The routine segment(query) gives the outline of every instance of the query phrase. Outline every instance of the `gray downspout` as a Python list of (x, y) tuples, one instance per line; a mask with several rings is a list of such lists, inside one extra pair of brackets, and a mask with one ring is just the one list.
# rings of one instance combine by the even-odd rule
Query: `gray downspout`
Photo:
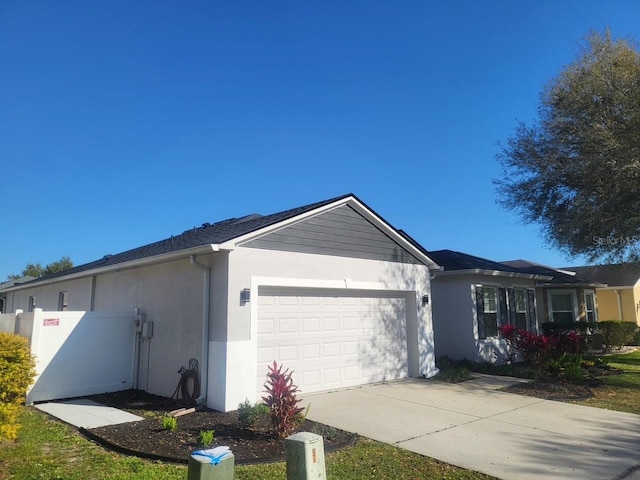
[(209, 341), (209, 327), (210, 297), (211, 273), (210, 267), (202, 263), (198, 262), (195, 255), (190, 255), (190, 264), (204, 271), (203, 284), (203, 308), (202, 331), (202, 358), (200, 368), (201, 395), (195, 400), (198, 405), (202, 404), (206, 405), (208, 382)]

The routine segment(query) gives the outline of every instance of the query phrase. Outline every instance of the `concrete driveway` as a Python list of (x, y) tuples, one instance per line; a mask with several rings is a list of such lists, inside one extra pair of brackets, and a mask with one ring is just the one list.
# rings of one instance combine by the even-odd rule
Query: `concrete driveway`
[(308, 418), (345, 430), (468, 469), (485, 473), (503, 479), (584, 479), (603, 480), (640, 479), (640, 416), (500, 392), (496, 389), (519, 380), (477, 375), (476, 379), (458, 384), (451, 384), (415, 379), (304, 396), (304, 404), (311, 404)]

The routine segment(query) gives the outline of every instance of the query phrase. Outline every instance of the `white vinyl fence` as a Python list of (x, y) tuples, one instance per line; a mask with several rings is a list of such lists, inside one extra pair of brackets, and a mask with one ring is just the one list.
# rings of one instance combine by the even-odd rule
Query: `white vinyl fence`
[(127, 389), (133, 387), (133, 383), (135, 340), (135, 313), (54, 311), (46, 312), (36, 308), (33, 313), (0, 314), (0, 330), (11, 331), (11, 322), (6, 315), (14, 315), (13, 332), (30, 338), (32, 352), (36, 359), (36, 375), (34, 383), (27, 394), (27, 405), (39, 401), (65, 398)]

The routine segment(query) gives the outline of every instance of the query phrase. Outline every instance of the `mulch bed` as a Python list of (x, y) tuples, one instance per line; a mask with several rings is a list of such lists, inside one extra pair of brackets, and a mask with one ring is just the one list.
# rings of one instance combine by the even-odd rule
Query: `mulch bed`
[(585, 400), (592, 397), (593, 393), (587, 385), (581, 384), (548, 382), (542, 381), (532, 381), (532, 382), (513, 385), (505, 388), (503, 391), (516, 394), (525, 395), (548, 400), (565, 401), (576, 401)]
[(539, 380), (526, 383), (520, 383), (504, 388), (503, 391), (523, 395), (550, 400), (561, 401), (577, 401), (586, 400), (594, 396), (593, 392), (591, 388), (601, 386), (602, 382), (599, 377), (622, 374), (620, 370), (606, 366), (590, 368), (585, 378), (581, 380), (569, 382), (557, 376), (550, 376), (544, 377)]
[[(90, 399), (103, 404), (119, 408), (145, 418), (140, 421), (82, 430), (86, 436), (106, 447), (119, 452), (157, 460), (179, 463), (187, 463), (192, 452), (203, 448), (211, 448), (222, 445), (229, 446), (235, 457), (235, 464), (260, 463), (282, 461), (285, 457), (285, 448), (284, 441), (277, 438), (271, 432), (270, 418), (268, 414), (262, 415), (257, 424), (248, 430), (239, 427), (237, 412), (224, 413), (206, 409), (177, 417), (178, 427), (175, 431), (163, 430), (163, 416), (170, 411), (180, 408), (173, 400), (148, 394), (141, 391), (129, 390), (120, 392), (91, 396)], [(324, 436), (324, 447), (326, 452), (334, 451), (351, 445), (356, 441), (356, 435), (332, 427), (307, 420), (295, 432), (304, 431)], [(203, 447), (199, 442), (199, 432), (209, 430), (215, 430), (215, 442), (208, 447)]]

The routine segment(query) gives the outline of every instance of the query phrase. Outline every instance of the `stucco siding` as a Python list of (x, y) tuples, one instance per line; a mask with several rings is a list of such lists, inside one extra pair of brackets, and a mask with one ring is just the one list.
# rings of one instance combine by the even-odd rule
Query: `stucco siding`
[[(171, 395), (180, 377), (176, 372), (180, 366), (187, 367), (190, 359), (195, 358), (202, 363), (203, 272), (191, 265), (188, 258), (174, 261), (100, 274), (95, 277), (95, 290), (92, 276), (23, 288), (12, 293), (16, 307), (27, 311), (29, 296), (36, 295), (36, 306), (46, 311), (57, 310), (59, 291), (68, 291), (68, 311), (89, 311), (92, 303), (92, 289), (94, 311), (133, 312), (137, 308), (146, 315), (146, 320), (154, 322), (153, 338), (141, 342), (139, 388), (161, 395)], [(224, 330), (226, 324), (221, 315), (216, 317)], [(209, 258), (203, 257), (199, 261), (209, 263)], [(226, 296), (226, 284), (222, 288)]]
[(636, 306), (634, 298), (634, 293), (632, 289), (622, 289), (620, 291), (622, 306), (622, 321), (636, 321)]
[(477, 324), (475, 318), (475, 301), (469, 280), (452, 277), (437, 278), (432, 282), (433, 300), (433, 315), (435, 346), (436, 356), (439, 358), (445, 356), (454, 359), (468, 359), (476, 362), (478, 354), (477, 344), (475, 338), (477, 330)]
[(181, 260), (101, 275), (96, 279), (95, 298), (95, 311), (116, 311), (133, 310), (139, 307), (146, 316), (146, 320), (154, 322), (153, 337), (141, 344), (140, 388), (161, 395), (170, 395), (179, 381), (178, 369), (182, 366), (187, 367), (190, 359), (195, 358), (201, 363), (203, 304), (203, 272), (190, 264), (188, 259)]
[(466, 359), (479, 362), (503, 360), (506, 350), (504, 341), (496, 338), (479, 339), (475, 295), (475, 285), (495, 286), (509, 288), (534, 288), (535, 283), (525, 279), (521, 280), (496, 276), (476, 275), (448, 275), (436, 276), (432, 283), (432, 288), (434, 297), (433, 306), (433, 318), (436, 354), (438, 357), (445, 356), (458, 360)]
[(91, 278), (82, 278), (78, 279), (58, 282), (40, 286), (26, 286), (25, 288), (7, 293), (7, 311), (15, 312), (18, 308), (27, 312), (29, 304), (29, 299), (32, 295), (36, 297), (36, 302), (35, 307), (40, 308), (46, 311), (54, 311), (58, 310), (59, 296), (60, 292), (68, 292), (67, 300), (68, 298), (67, 310), (86, 311), (90, 310)]
[(640, 286), (636, 286), (633, 290), (633, 302), (635, 314), (634, 317), (636, 321), (637, 324), (640, 325)]
[(597, 296), (598, 318), (600, 321), (616, 319), (619, 319), (620, 315), (619, 313), (618, 298), (615, 290), (603, 289), (599, 289), (597, 292)]
[[(409, 352), (413, 365), (409, 370), (414, 375), (435, 373), (435, 359), (433, 349), (433, 333), (430, 305), (417, 307), (416, 291), (418, 296), (427, 295), (431, 298), (429, 270), (426, 266), (364, 259), (247, 248), (237, 248), (229, 254), (228, 331), (226, 349), (237, 354), (226, 356), (226, 385), (235, 384), (227, 392), (227, 396), (224, 400), (225, 408), (236, 407), (238, 403), (244, 400), (248, 392), (255, 392), (255, 379), (257, 375), (257, 347), (256, 328), (259, 285), (277, 285), (281, 286), (370, 290), (392, 290), (401, 292), (409, 300), (414, 313), (408, 315), (407, 321), (416, 332), (412, 336), (416, 344)], [(251, 289), (251, 302), (243, 305), (240, 301), (240, 292), (244, 289)], [(239, 350), (245, 354), (238, 355)]]
[[(410, 284), (425, 294), (430, 294), (429, 269), (422, 265), (418, 265), (321, 255), (242, 248), (238, 248), (229, 255), (229, 328), (228, 339), (234, 341), (248, 340), (250, 336), (250, 307), (240, 304), (240, 290), (251, 287), (251, 277), (278, 277), (292, 279), (345, 282), (350, 280), (356, 282), (366, 282), (378, 284), (383, 288), (392, 289), (401, 284), (405, 285)], [(252, 292), (253, 297), (258, 292)]]

